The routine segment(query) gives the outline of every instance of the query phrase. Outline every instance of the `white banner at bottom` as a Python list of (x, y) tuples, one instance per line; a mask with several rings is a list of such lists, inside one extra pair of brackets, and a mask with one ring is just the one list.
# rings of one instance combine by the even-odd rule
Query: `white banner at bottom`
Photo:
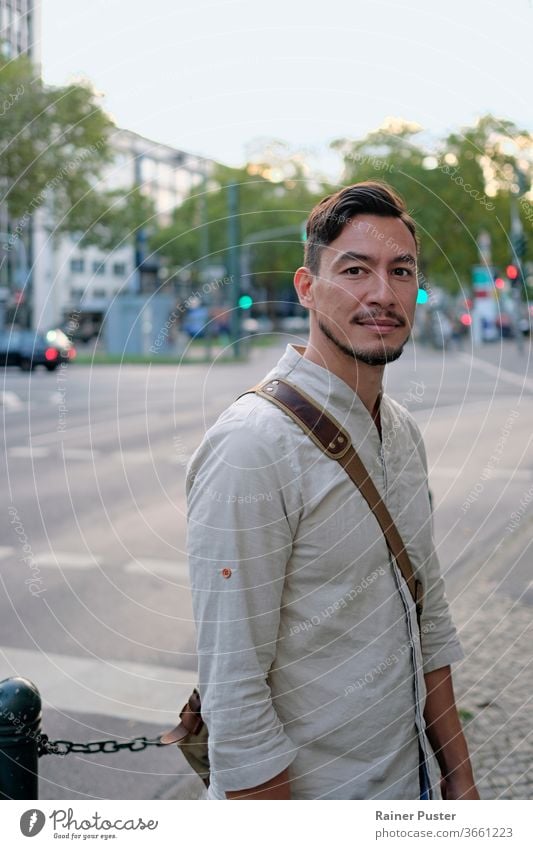
[(2, 817), (2, 845), (9, 848), (28, 845), (28, 840), (35, 838), (35, 847), (59, 846), (64, 841), (101, 846), (105, 844), (122, 849), (129, 847), (183, 846), (243, 847), (285, 849), (293, 839), (299, 846), (328, 847), (334, 844), (359, 849), (370, 847), (439, 847), (509, 847), (523, 849), (533, 846), (533, 801), (428, 802), (320, 801), (276, 802), (242, 801), (228, 803), (214, 802), (205, 807), (198, 801), (108, 800), (86, 801), (38, 801), (33, 804), (27, 801), (4, 801), (0, 806)]

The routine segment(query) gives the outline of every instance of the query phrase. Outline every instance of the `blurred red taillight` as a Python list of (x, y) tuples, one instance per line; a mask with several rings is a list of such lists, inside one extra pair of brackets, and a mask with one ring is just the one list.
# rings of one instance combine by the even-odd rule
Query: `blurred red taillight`
[(45, 354), (45, 359), (48, 361), (52, 361), (56, 360), (58, 356), (58, 352), (56, 348), (50, 347), (46, 349)]
[(460, 319), (461, 323), (465, 326), (471, 326), (472, 324), (472, 319), (470, 315), (466, 313), (462, 315), (461, 315)]
[(76, 356), (76, 350), (74, 347), (70, 347), (68, 351), (68, 359), (74, 359)]

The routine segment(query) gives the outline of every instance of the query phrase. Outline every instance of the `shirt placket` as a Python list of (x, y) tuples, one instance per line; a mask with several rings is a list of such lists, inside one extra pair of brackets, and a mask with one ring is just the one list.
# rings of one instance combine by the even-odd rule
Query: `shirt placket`
[[(425, 730), (425, 725), (421, 710), (422, 671), (415, 646), (415, 637), (416, 631), (408, 600), (405, 595), (405, 584), (389, 550), (388, 554), (389, 563), (393, 572), (396, 585), (402, 601), (409, 639), (411, 662), (413, 673), (413, 680), (415, 711), (415, 726), (417, 731), (418, 741), (427, 767), (429, 760)], [(387, 466), (385, 452), (382, 439), (380, 439), (378, 456), (383, 486), (383, 498), (386, 504), (388, 491)], [(429, 794), (430, 798), (434, 798), (431, 788)]]

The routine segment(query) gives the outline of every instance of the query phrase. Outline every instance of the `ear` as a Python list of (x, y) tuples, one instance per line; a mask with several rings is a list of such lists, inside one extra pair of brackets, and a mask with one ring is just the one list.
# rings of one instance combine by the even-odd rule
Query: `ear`
[(309, 268), (305, 267), (301, 267), (296, 270), (294, 277), (294, 286), (298, 296), (300, 304), (307, 309), (314, 307), (314, 293), (312, 284), (314, 277)]

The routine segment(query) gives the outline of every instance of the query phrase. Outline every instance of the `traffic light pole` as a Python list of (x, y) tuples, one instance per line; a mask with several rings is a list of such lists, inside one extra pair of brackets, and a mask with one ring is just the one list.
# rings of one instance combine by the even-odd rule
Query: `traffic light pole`
[(228, 271), (230, 278), (232, 312), (231, 313), (231, 331), (233, 352), (236, 359), (240, 356), (240, 339), (241, 335), (239, 302), (240, 284), (240, 237), (239, 214), (239, 186), (231, 183), (228, 187)]

